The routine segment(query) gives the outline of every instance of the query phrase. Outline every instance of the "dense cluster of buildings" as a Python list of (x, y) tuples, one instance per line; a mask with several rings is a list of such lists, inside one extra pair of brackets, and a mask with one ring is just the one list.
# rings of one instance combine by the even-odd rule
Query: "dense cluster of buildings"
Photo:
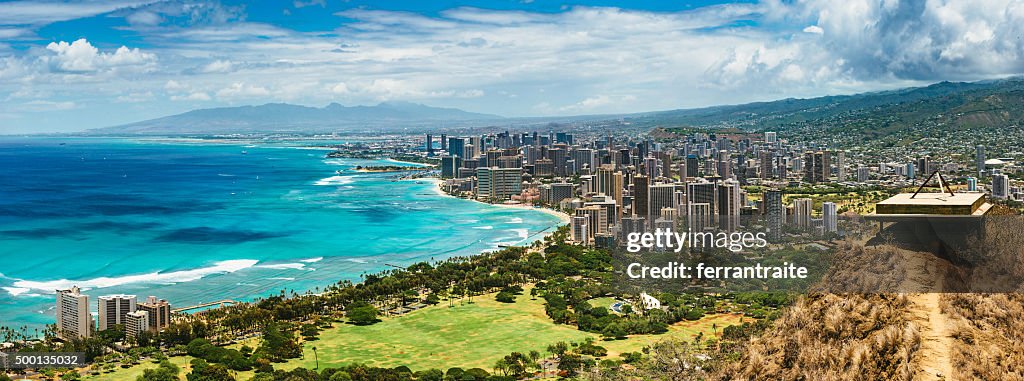
[[(514, 134), (504, 133), (466, 137), (443, 137), (437, 146), (429, 134), (425, 145), (430, 155), (440, 155), (440, 172), (446, 192), (490, 202), (514, 201), (546, 204), (572, 213), (571, 228), (573, 240), (584, 244), (613, 245), (627, 234), (659, 228), (732, 231), (752, 221), (764, 221), (771, 236), (780, 236), (784, 222), (821, 232), (837, 232), (838, 208), (834, 203), (824, 203), (818, 212), (810, 199), (797, 199), (784, 206), (782, 192), (775, 189), (807, 183), (835, 182), (845, 177), (844, 153), (785, 143), (772, 132), (761, 135), (733, 135), (695, 134), (677, 142), (665, 143), (646, 138), (616, 138), (605, 136), (579, 140), (569, 133), (528, 133)], [(759, 200), (747, 194), (744, 185), (763, 185), (768, 187)]]
[(123, 326), (127, 338), (133, 338), (144, 332), (158, 332), (170, 325), (172, 312), (171, 306), (167, 301), (151, 296), (141, 303), (135, 295), (111, 295), (97, 297), (97, 315), (98, 325), (94, 324), (93, 317), (91, 313), (89, 296), (82, 294), (78, 286), (65, 290), (58, 290), (56, 296), (56, 325), (58, 337), (64, 340), (78, 339), (91, 337), (95, 332), (109, 330), (118, 325)]
[[(851, 158), (847, 151), (781, 139), (775, 132), (722, 134), (696, 132), (682, 138), (657, 140), (647, 137), (575, 136), (569, 133), (512, 133), (506, 132), (476, 136), (440, 136), (439, 143), (429, 134), (424, 145), (430, 155), (440, 157), (440, 174), (447, 192), (489, 202), (516, 202), (545, 204), (571, 213), (571, 235), (576, 242), (605, 246), (620, 242), (626, 234), (660, 228), (732, 231), (752, 223), (764, 227), (770, 237), (779, 239), (785, 225), (820, 233), (838, 232), (840, 206), (832, 202), (816, 202), (809, 198), (786, 199), (781, 189), (830, 185), (899, 188), (917, 185), (934, 172), (958, 173), (968, 192), (985, 192), (979, 179), (991, 180), (990, 195), (997, 199), (1024, 199), (1021, 187), (1013, 185), (1004, 171), (1017, 171), (1011, 161), (985, 158), (985, 148), (978, 145), (973, 169), (963, 164), (924, 156), (905, 163), (866, 163), (862, 157)], [(746, 189), (758, 189), (758, 195), (749, 195)]]

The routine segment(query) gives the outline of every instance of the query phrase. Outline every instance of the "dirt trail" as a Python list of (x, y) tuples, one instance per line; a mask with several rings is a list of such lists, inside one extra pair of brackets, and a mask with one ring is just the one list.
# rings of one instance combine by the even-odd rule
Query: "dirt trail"
[(919, 326), (922, 341), (918, 357), (919, 361), (914, 380), (950, 380), (952, 369), (952, 353), (954, 341), (951, 335), (950, 322), (947, 316), (942, 314), (940, 304), (942, 281), (939, 272), (945, 261), (926, 253), (904, 251), (912, 265), (905, 281), (906, 289), (918, 291), (907, 295), (911, 302), (910, 311), (913, 322)]

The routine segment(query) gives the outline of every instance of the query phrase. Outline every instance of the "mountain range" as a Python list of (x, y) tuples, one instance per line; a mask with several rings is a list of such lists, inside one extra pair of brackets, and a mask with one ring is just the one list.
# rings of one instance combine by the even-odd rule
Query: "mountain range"
[(884, 135), (905, 128), (927, 124), (952, 128), (995, 127), (1024, 122), (1024, 78), (975, 82), (941, 82), (928, 86), (859, 94), (799, 99), (785, 99), (776, 101), (620, 115), (600, 115), (530, 118), (506, 118), (496, 115), (469, 112), (452, 108), (440, 108), (405, 102), (387, 102), (372, 106), (344, 106), (334, 103), (321, 108), (279, 103), (248, 106), (201, 109), (165, 117), (118, 126), (89, 130), (90, 134), (200, 134), (268, 132), (305, 133), (416, 127), (479, 127), (493, 124), (520, 125), (570, 121), (625, 120), (638, 127), (658, 127), (733, 128), (752, 131), (814, 128), (826, 132), (859, 131), (873, 136)]
[(364, 127), (385, 127), (448, 123), (457, 124), (470, 121), (483, 122), (504, 119), (500, 116), (468, 112), (457, 109), (432, 107), (408, 102), (386, 102), (373, 106), (345, 106), (335, 103), (320, 108), (282, 103), (271, 103), (262, 105), (200, 109), (160, 118), (116, 126), (89, 130), (88, 133), (113, 135), (124, 134), (198, 134), (268, 132), (295, 133), (326, 132)]

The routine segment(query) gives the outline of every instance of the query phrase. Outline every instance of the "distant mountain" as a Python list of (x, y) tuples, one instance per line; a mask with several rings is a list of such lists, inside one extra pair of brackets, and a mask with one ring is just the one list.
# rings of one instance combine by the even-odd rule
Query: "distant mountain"
[(873, 135), (883, 135), (909, 127), (919, 127), (927, 125), (943, 126), (948, 129), (995, 127), (1024, 123), (1024, 78), (1011, 78), (1002, 80), (975, 82), (942, 82), (923, 87), (841, 96), (830, 96), (806, 99), (787, 99), (776, 101), (637, 114), (627, 118), (632, 124), (653, 127), (714, 127), (747, 130), (780, 130), (812, 128), (824, 132), (844, 132), (853, 129), (865, 129)]
[(433, 107), (407, 102), (386, 102), (373, 106), (356, 106), (348, 107), (335, 103), (320, 108), (281, 103), (273, 103), (255, 106), (226, 107), (194, 110), (180, 114), (123, 125), (89, 130), (89, 134), (191, 134), (269, 132), (320, 132), (367, 128), (422, 125), (476, 121), (494, 121), (504, 119), (500, 116), (468, 112), (458, 109)]

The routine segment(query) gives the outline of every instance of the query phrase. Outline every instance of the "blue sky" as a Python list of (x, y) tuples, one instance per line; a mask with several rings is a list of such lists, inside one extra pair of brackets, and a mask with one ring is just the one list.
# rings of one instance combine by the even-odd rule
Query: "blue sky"
[(972, 1), (825, 0), (728, 2), (686, 1), (550, 1), (546, 0), (428, 1), (304, 0), (246, 2), (181, 0), (51, 1), (0, 1), (0, 133), (63, 132), (121, 124), (201, 108), (283, 102), (322, 107), (332, 101), (347, 105), (367, 105), (397, 100), (510, 116), (528, 116), (636, 112), (890, 89), (947, 80), (978, 80), (1016, 75), (1024, 71), (1024, 3), (1006, 0)]

